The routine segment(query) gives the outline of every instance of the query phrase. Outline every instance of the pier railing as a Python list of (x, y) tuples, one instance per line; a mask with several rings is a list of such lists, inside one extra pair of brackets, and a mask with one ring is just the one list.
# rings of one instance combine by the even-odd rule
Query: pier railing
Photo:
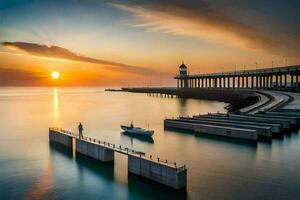
[(130, 155), (136, 156), (150, 161), (165, 165), (169, 167), (175, 168), (178, 172), (182, 171), (186, 169), (186, 165), (181, 165), (176, 162), (166, 159), (161, 159), (160, 157), (151, 155), (152, 154), (147, 154), (141, 151), (139, 151), (126, 147), (105, 141), (93, 138), (87, 137), (79, 138), (79, 134), (59, 128), (55, 127), (52, 127), (48, 130), (62, 133), (68, 135), (77, 139), (83, 140), (94, 144), (100, 145), (113, 150), (120, 153)]

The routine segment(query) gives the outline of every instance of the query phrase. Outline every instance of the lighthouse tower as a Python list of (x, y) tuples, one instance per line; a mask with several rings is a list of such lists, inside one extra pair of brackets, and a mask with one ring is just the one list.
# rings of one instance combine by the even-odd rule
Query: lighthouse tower
[(188, 75), (187, 67), (184, 63), (183, 61), (182, 63), (179, 67), (179, 74), (177, 86), (179, 90), (179, 88), (181, 89), (190, 87), (188, 85), (188, 83), (187, 75)]
[(184, 63), (184, 61), (179, 67), (179, 75), (182, 76), (187, 76), (187, 67)]

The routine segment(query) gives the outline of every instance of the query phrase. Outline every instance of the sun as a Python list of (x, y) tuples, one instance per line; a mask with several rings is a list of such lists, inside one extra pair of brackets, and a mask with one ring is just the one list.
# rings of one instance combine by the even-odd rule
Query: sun
[(51, 74), (52, 79), (59, 79), (60, 77), (60, 73), (57, 71), (53, 71)]

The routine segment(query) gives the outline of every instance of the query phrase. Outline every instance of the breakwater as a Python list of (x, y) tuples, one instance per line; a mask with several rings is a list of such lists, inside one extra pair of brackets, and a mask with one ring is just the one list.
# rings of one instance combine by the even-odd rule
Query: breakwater
[(195, 88), (179, 89), (171, 87), (139, 87), (137, 88), (121, 88), (122, 91), (138, 93), (145, 93), (149, 96), (156, 96), (170, 98), (192, 98), (197, 99), (212, 100), (221, 101), (229, 104), (227, 108), (228, 111), (231, 112), (237, 111), (242, 108), (255, 104), (259, 101), (259, 94), (255, 92), (257, 91), (245, 89), (233, 89), (211, 88)]

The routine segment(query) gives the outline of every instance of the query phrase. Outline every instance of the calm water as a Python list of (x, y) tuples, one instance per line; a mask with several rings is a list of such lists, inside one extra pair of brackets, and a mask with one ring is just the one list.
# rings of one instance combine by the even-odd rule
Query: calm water
[[(144, 94), (138, 94), (105, 92), (100, 88), (5, 88), (0, 88), (0, 199), (180, 199), (300, 199), (300, 139), (298, 133), (287, 135), (280, 139), (274, 139), (270, 142), (260, 142), (256, 144), (197, 135), (163, 130), (163, 119), (167, 116), (189, 115), (200, 113), (222, 111), (225, 104), (218, 102), (195, 100), (170, 99), (155, 97), (149, 97)], [(48, 143), (48, 126), (56, 126), (75, 131), (79, 121), (83, 122), (86, 135), (126, 146), (186, 164), (188, 169), (188, 185), (187, 192), (175, 192), (151, 182), (135, 176), (127, 176), (127, 161), (124, 155), (117, 154), (114, 166), (104, 164), (82, 157), (77, 156), (66, 150)], [(156, 131), (152, 141), (138, 139), (120, 134), (119, 124), (128, 124), (132, 119), (136, 125), (144, 127), (149, 126)]]

